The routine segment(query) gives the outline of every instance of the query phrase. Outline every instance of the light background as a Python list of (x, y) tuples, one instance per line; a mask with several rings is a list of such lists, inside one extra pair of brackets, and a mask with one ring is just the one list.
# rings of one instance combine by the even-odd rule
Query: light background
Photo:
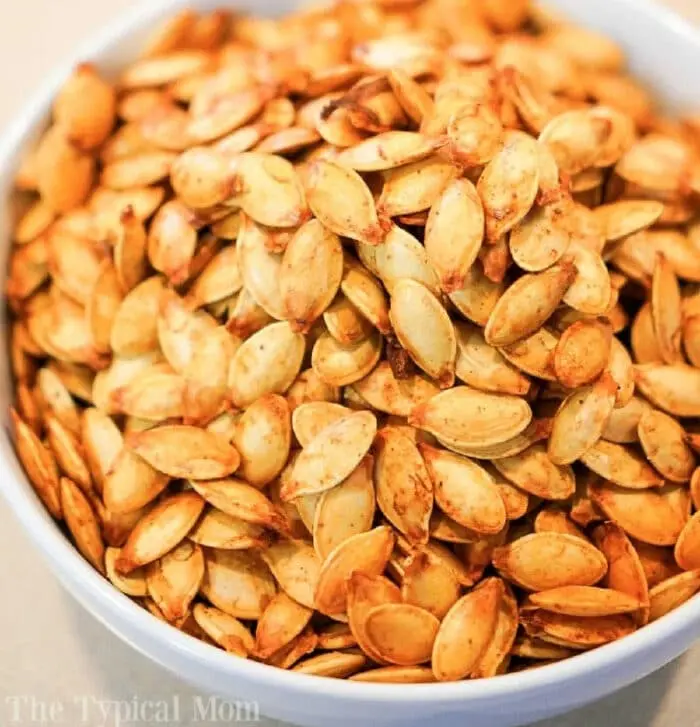
[[(196, 692), (134, 652), (96, 622), (65, 593), (32, 548), (4, 503), (0, 501), (0, 712), (0, 726), (10, 727), (12, 714), (7, 697), (31, 694), (44, 703), (56, 700), (64, 705), (64, 725), (79, 727), (80, 711), (72, 701), (86, 697), (100, 700), (163, 699), (178, 693), (182, 707), (181, 727), (210, 727), (221, 722), (193, 721), (191, 704)], [(9, 122), (57, 61), (63, 60), (79, 42), (126, 9), (146, 0), (0, 0), (0, 130)], [(690, 727), (700, 724), (700, 645), (685, 656), (645, 680), (587, 708), (537, 725), (543, 727)], [(696, 0), (664, 0), (691, 19), (700, 23), (700, 2)], [(39, 712), (32, 715), (26, 703), (19, 724), (41, 725)], [(88, 727), (113, 727), (114, 721), (102, 722), (95, 707)], [(261, 721), (262, 727), (282, 727), (281, 722)]]

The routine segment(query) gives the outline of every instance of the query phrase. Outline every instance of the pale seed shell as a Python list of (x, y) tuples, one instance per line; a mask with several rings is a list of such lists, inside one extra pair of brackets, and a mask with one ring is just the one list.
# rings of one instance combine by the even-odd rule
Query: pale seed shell
[[(321, 494), (315, 507), (312, 530), (314, 547), (321, 560), (325, 560), (334, 549), (344, 541), (353, 536), (371, 529), (375, 512), (375, 493), (372, 479), (373, 459), (368, 455), (343, 482)], [(297, 498), (297, 503), (304, 498)]]
[(484, 214), (481, 201), (473, 184), (468, 179), (456, 179), (449, 184), (431, 207), (425, 230), (425, 251), (429, 261), (439, 277), (441, 288), (449, 294), (463, 288), (472, 266), (476, 259), (482, 243), (484, 234)]
[(432, 434), (460, 447), (481, 446), (501, 443), (521, 433), (531, 421), (532, 413), (528, 404), (522, 399), (510, 396), (485, 393), (465, 386), (459, 386), (439, 393), (427, 401), (416, 406), (409, 416), (409, 423)]
[(290, 500), (302, 495), (319, 493), (338, 485), (356, 468), (371, 446), (376, 432), (376, 417), (368, 411), (358, 411), (345, 416), (324, 429), (310, 442), (297, 459), (290, 478), (281, 492), (283, 500)]
[(343, 250), (338, 236), (326, 228), (317, 220), (311, 220), (298, 229), (285, 249), (279, 272), (279, 286), (282, 305), (293, 328), (302, 332), (308, 331), (312, 324), (329, 306), (337, 293), (343, 274)]
[(475, 388), (490, 392), (525, 396), (530, 388), (530, 381), (513, 366), (506, 361), (499, 350), (487, 344), (480, 329), (468, 323), (455, 323), (458, 348), (455, 369), (457, 377), (465, 383)]
[(375, 366), (380, 358), (382, 350), (382, 338), (379, 333), (375, 331), (368, 337), (353, 344), (340, 344), (329, 332), (324, 332), (314, 344), (311, 359), (312, 368), (321, 380), (331, 386), (338, 387), (350, 385), (365, 377)]
[(391, 326), (389, 320), (389, 307), (381, 285), (365, 268), (346, 256), (346, 265), (341, 287), (342, 292), (361, 314), (381, 332), (387, 334), (391, 332)]
[(428, 289), (414, 280), (402, 279), (395, 285), (391, 300), (390, 319), (399, 341), (419, 367), (439, 383), (441, 389), (451, 386), (454, 380), (454, 367), (457, 345), (454, 327), (446, 312), (438, 300)]
[(311, 164), (304, 181), (309, 205), (313, 213), (323, 225), (336, 234), (370, 244), (378, 244), (384, 239), (385, 231), (380, 222), (371, 192), (361, 177), (353, 170), (329, 161), (317, 160)]
[(253, 651), (255, 644), (253, 637), (245, 626), (236, 618), (217, 608), (198, 603), (193, 606), (192, 614), (197, 624), (209, 638), (228, 652), (244, 658)]
[(232, 443), (240, 454), (241, 460), (238, 475), (249, 483), (260, 488), (272, 481), (282, 470), (288, 458), (291, 444), (291, 427), (289, 407), (285, 399), (277, 394), (267, 394), (251, 404), (238, 421)]
[(274, 578), (258, 554), (252, 551), (208, 550), (205, 555), (205, 575), (201, 587), (201, 593), (209, 602), (229, 615), (239, 619), (260, 619), (266, 607), (275, 595), (277, 590)]
[(287, 322), (279, 322), (267, 326), (243, 342), (234, 355), (229, 371), (229, 383), (231, 390), (231, 399), (236, 406), (244, 408), (264, 394), (271, 393), (284, 393), (290, 386), (300, 371), (305, 347), (304, 336), (293, 332)]

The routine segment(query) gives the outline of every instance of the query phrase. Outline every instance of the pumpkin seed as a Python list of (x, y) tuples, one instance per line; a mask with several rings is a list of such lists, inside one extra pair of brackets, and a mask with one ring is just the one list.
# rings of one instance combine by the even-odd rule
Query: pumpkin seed
[(376, 457), (374, 472), (377, 505), (388, 520), (413, 543), (424, 544), (429, 539), (428, 526), (433, 507), (433, 484), (420, 451), (416, 444), (400, 431), (392, 427), (385, 427), (378, 432), (375, 445)]
[(544, 591), (565, 586), (584, 586), (596, 584), (607, 572), (607, 563), (604, 557), (594, 546), (578, 537), (556, 532), (542, 532), (525, 536), (507, 545), (497, 547), (494, 551), (492, 558), (494, 566), (507, 578), (523, 588), (533, 591)]

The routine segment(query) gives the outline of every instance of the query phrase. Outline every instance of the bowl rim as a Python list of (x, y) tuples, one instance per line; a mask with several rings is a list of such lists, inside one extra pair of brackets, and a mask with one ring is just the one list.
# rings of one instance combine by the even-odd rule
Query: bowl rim
[[(190, 660), (205, 669), (212, 669), (231, 678), (244, 677), (302, 695), (312, 691), (337, 699), (406, 704), (430, 702), (445, 708), (470, 700), (475, 702), (511, 696), (536, 696), (538, 692), (584, 679), (592, 673), (655, 649), (679, 631), (700, 620), (700, 598), (692, 598), (671, 613), (620, 640), (541, 668), (484, 679), (422, 684), (376, 684), (310, 676), (245, 659), (237, 659), (160, 621), (119, 591), (86, 561), (49, 516), (21, 468), (8, 432), (0, 441), (0, 462), (7, 463), (0, 476), (0, 486), (10, 510), (21, 524), (27, 536), (38, 548), (60, 579), (80, 581), (88, 597), (79, 598), (88, 611), (110, 630), (138, 650), (154, 658), (147, 645), (156, 640), (164, 650)], [(155, 0), (145, 6), (139, 3), (82, 45), (50, 75), (6, 129), (0, 142), (0, 178), (11, 182), (17, 161), (36, 127), (46, 117), (61, 82), (80, 60), (99, 58), (134, 31), (152, 24), (167, 13), (183, 7), (203, 5), (202, 0)], [(649, 0), (609, 0), (624, 6), (632, 14), (645, 14), (664, 26), (666, 31), (675, 35), (681, 34), (700, 48), (700, 33), (672, 11)], [(130, 623), (136, 635), (127, 637), (106, 617), (113, 614)], [(144, 636), (145, 647), (136, 642), (137, 636)]]

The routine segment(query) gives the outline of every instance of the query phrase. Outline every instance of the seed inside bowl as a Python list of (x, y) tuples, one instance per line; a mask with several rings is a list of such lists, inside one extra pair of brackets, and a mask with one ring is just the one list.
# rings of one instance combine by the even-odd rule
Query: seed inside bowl
[(370, 682), (409, 683), (484, 678), (551, 663), (622, 638), (689, 600), (700, 588), (700, 431), (700, 121), (665, 117), (642, 85), (625, 73), (623, 52), (612, 40), (517, 1), (368, 0), (309, 8), (276, 20), (183, 10), (154, 32), (139, 58), (111, 80), (90, 63), (79, 64), (55, 98), (50, 126), (16, 171), (17, 209), (6, 294), (11, 313), (10, 357), (16, 391), (12, 419), (17, 454), (43, 505), (66, 527), (81, 554), (116, 587), (157, 618), (237, 658), (249, 658), (300, 673)]

